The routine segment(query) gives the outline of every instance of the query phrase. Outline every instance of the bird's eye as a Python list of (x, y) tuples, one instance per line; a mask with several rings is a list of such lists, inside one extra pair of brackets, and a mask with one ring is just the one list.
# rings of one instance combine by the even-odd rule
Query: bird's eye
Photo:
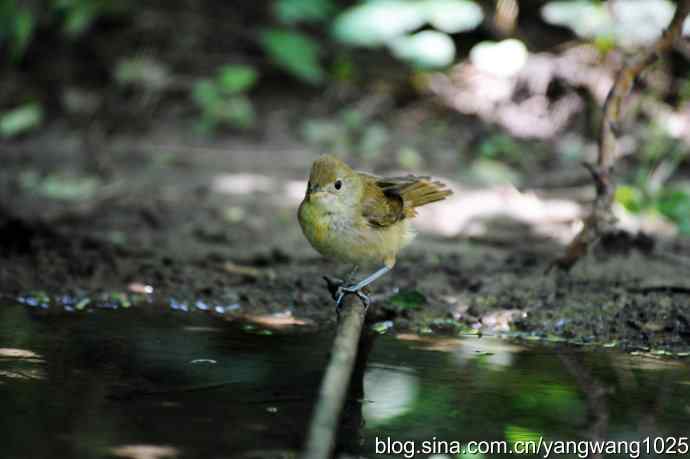
[(342, 186), (342, 180), (338, 179), (335, 182), (334, 186), (336, 190), (340, 190)]

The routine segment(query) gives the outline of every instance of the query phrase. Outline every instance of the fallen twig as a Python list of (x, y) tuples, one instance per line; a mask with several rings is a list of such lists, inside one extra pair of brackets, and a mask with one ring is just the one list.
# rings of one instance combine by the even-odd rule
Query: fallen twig
[(346, 398), (347, 391), (353, 370), (359, 342), (367, 310), (356, 295), (349, 295), (345, 299), (341, 313), (337, 332), (334, 342), (330, 361), (322, 381), (318, 400), (309, 427), (303, 459), (326, 459), (330, 457), (334, 449), (341, 414)]
[(684, 21), (690, 11), (690, 0), (680, 0), (674, 16), (668, 28), (650, 49), (633, 59), (620, 70), (604, 104), (604, 111), (600, 127), (598, 158), (595, 165), (584, 164), (592, 175), (596, 188), (596, 196), (590, 213), (583, 223), (583, 227), (566, 249), (566, 253), (551, 264), (547, 271), (555, 266), (566, 271), (570, 269), (606, 231), (615, 224), (616, 219), (612, 212), (612, 206), (615, 189), (611, 174), (616, 157), (616, 142), (619, 134), (623, 100), (632, 90), (636, 80), (642, 71), (653, 63), (665, 52), (673, 47), (681, 35)]

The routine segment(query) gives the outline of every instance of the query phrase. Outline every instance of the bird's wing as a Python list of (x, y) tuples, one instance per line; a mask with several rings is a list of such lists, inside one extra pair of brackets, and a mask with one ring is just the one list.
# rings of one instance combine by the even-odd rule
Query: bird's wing
[(378, 184), (375, 177), (363, 174), (365, 188), (362, 203), (362, 215), (370, 225), (377, 227), (382, 227), (389, 226), (404, 218), (403, 201), (401, 197), (392, 193), (385, 193)]
[(388, 226), (404, 218), (410, 218), (416, 216), (415, 208), (430, 203), (442, 200), (452, 193), (442, 182), (432, 181), (430, 177), (410, 175), (406, 176), (385, 178), (377, 177), (366, 174), (361, 174), (365, 181), (365, 196), (362, 207), (363, 216), (374, 226)]

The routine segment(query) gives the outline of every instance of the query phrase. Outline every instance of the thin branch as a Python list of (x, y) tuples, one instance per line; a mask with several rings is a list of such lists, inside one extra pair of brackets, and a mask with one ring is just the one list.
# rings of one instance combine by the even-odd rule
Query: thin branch
[(566, 249), (566, 253), (548, 267), (547, 271), (555, 266), (567, 272), (607, 230), (615, 224), (616, 219), (611, 210), (615, 189), (611, 174), (617, 155), (617, 138), (620, 132), (620, 122), (622, 115), (622, 105), (625, 98), (632, 90), (636, 80), (643, 70), (658, 60), (661, 55), (673, 47), (681, 35), (684, 21), (690, 12), (690, 0), (681, 0), (678, 5), (674, 16), (668, 28), (650, 49), (631, 60), (619, 73), (605, 101), (600, 129), (598, 157), (595, 165), (585, 165), (592, 175), (596, 188), (596, 195), (590, 214), (584, 221), (583, 227)]
[(331, 456), (335, 446), (336, 435), (349, 384), (353, 370), (359, 342), (367, 310), (356, 295), (349, 295), (345, 300), (332, 350), (331, 358), (321, 385), (319, 397), (309, 428), (303, 459), (326, 459)]

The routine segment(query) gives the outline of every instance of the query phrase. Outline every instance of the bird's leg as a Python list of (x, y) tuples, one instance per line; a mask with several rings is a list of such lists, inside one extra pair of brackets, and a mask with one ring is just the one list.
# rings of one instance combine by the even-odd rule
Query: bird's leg
[(363, 289), (374, 281), (382, 276), (391, 270), (391, 268), (387, 266), (383, 266), (383, 267), (363, 279), (359, 283), (343, 286), (339, 286), (336, 291), (334, 296), (336, 301), (337, 309), (338, 311), (341, 307), (342, 301), (347, 294), (356, 294), (368, 308), (370, 301), (369, 297), (361, 290)]
[(352, 282), (353, 279), (357, 273), (359, 269), (359, 266), (357, 265), (353, 265), (349, 273), (346, 278), (345, 283), (349, 283)]

